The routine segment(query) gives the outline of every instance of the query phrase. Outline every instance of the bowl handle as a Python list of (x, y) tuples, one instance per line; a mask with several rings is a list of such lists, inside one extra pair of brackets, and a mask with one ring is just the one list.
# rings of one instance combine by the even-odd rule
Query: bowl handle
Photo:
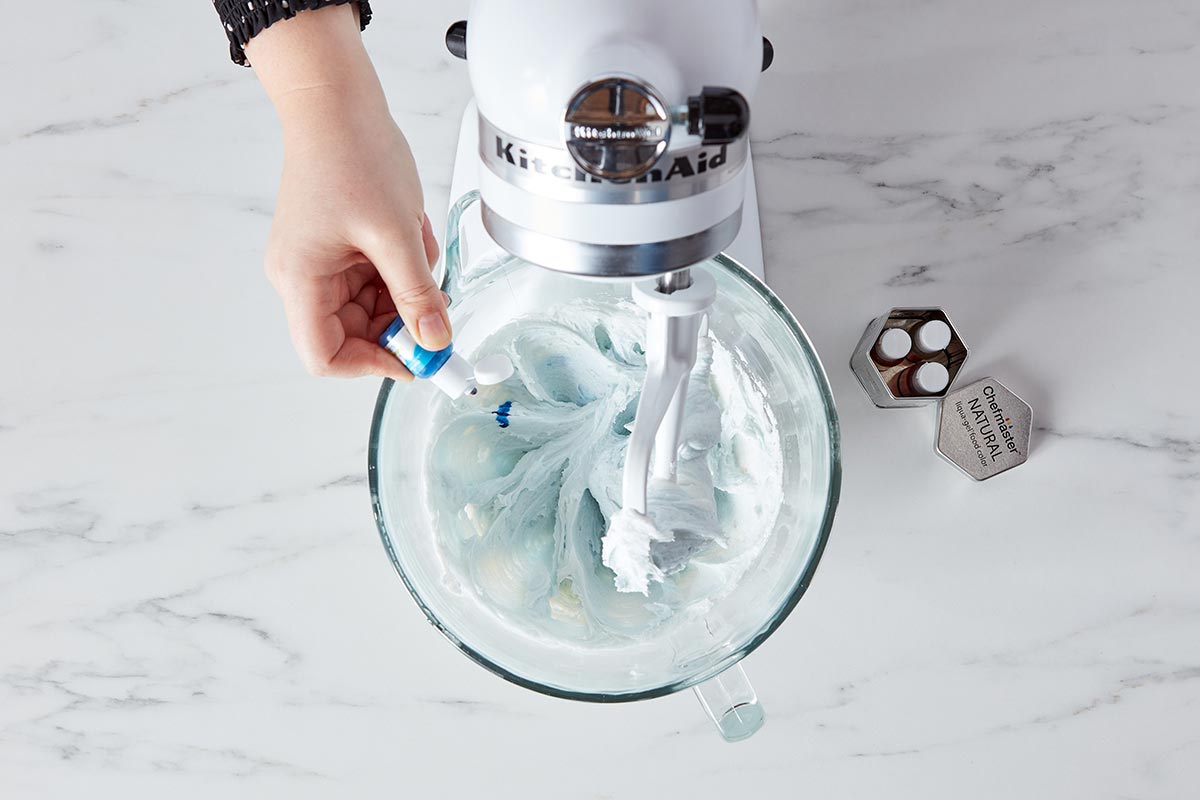
[(704, 710), (717, 727), (720, 734), (728, 742), (740, 741), (748, 738), (761, 728), (766, 716), (741, 664), (736, 664), (716, 676), (693, 688)]
[(464, 217), (470, 207), (479, 200), (480, 194), (476, 189), (461, 196), (451, 207), (447, 217), (445, 241), (442, 250), (442, 257), (434, 268), (433, 273), (435, 282), (445, 291), (461, 280), (468, 262), (466, 227)]

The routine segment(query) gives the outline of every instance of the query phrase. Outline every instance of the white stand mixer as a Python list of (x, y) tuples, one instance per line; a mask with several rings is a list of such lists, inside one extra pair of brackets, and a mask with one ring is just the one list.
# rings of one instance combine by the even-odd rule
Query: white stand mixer
[[(451, 53), (467, 59), (475, 98), (464, 112), (451, 190), (453, 199), (478, 189), (488, 242), (526, 261), (585, 279), (630, 280), (634, 301), (648, 312), (647, 371), (624, 464), (622, 511), (646, 519), (648, 479), (674, 480), (688, 381), (717, 288), (711, 274), (693, 266), (724, 251), (762, 278), (763, 263), (756, 194), (748, 137), (749, 101), (772, 52), (760, 32), (756, 0), (611, 0), (600, 4), (565, 0), (475, 0), (467, 21), (452, 26), (446, 37)], [(610, 540), (642, 550), (648, 564), (649, 541), (622, 534), (605, 540), (605, 563), (616, 571), (619, 590), (640, 592), (654, 575), (622, 575), (622, 553), (610, 553)], [(737, 666), (725, 675), (731, 696), (751, 689)], [(731, 708), (729, 697), (713, 699), (713, 705)], [(746, 736), (762, 722), (745, 719)]]
[[(647, 339), (648, 369), (623, 472), (623, 504), (629, 510), (645, 516), (648, 477), (673, 480), (687, 384), (705, 312), (716, 298), (712, 277), (690, 267), (728, 248), (761, 277), (762, 255), (748, 138), (749, 104), (766, 58), (754, 0), (580, 3), (491, 1), (473, 3), (469, 21), (452, 28), (447, 43), (467, 58), (476, 99), (464, 114), (451, 197), (479, 188), (484, 227), (498, 247), (535, 264), (587, 278), (636, 279), (632, 296), (650, 315)], [(621, 589), (626, 581), (606, 543), (605, 563), (615, 568)], [(635, 578), (631, 588), (644, 591), (644, 581)], [(649, 540), (631, 544), (648, 552)]]

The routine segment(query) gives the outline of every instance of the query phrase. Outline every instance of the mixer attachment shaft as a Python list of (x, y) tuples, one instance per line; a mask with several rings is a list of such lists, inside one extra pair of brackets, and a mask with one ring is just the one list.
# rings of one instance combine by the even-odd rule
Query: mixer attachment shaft
[(674, 480), (686, 398), (688, 378), (696, 360), (698, 340), (706, 313), (715, 300), (716, 286), (712, 275), (700, 268), (691, 268), (633, 284), (633, 297), (636, 303), (649, 312), (646, 345), (647, 371), (626, 456), (623, 474), (623, 507), (641, 514), (647, 514), (647, 490), (654, 453), (654, 478)]

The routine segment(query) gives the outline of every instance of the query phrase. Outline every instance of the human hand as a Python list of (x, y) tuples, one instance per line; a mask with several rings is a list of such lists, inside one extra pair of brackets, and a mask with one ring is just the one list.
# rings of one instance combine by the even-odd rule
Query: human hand
[[(371, 374), (407, 380), (412, 378), (401, 363), (377, 344), (377, 337), (399, 313), (419, 343), (430, 351), (449, 346), (451, 333), (444, 297), (429, 273), (439, 254), (424, 206), (417, 170), (405, 138), (394, 122), (346, 5), (303, 13), (256, 36), (245, 50), (275, 102), (284, 131), (284, 170), (266, 257), (266, 273), (283, 300), (292, 340), (306, 368), (315, 375), (349, 377)], [(296, 60), (318, 72), (298, 81)], [(342, 8), (341, 19), (329, 14)]]
[(324, 131), (322, 125), (308, 126), (288, 148), (266, 259), (267, 274), (283, 300), (293, 341), (307, 369), (315, 375), (347, 377), (371, 374), (408, 380), (403, 364), (377, 344), (377, 338), (399, 312), (418, 342), (428, 349), (439, 350), (450, 344), (450, 329), (443, 298), (430, 273), (439, 251), (423, 207), (422, 193), (412, 156), (401, 132), (386, 113), (360, 120), (340, 115), (333, 131)]

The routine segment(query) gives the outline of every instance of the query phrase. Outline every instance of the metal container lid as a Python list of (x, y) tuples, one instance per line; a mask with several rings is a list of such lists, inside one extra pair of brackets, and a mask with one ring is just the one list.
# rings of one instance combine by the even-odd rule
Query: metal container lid
[(941, 405), (935, 451), (975, 480), (984, 480), (1022, 464), (1027, 460), (1032, 426), (1032, 411), (1028, 404), (993, 377), (987, 377), (949, 393)]

